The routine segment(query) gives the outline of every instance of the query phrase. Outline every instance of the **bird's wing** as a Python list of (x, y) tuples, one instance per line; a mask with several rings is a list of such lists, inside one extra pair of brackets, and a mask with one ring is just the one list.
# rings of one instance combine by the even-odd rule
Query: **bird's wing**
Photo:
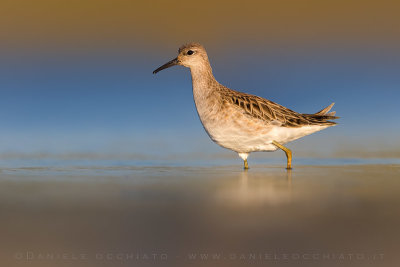
[(298, 113), (274, 102), (257, 96), (236, 91), (226, 88), (227, 89), (220, 92), (223, 100), (235, 106), (246, 114), (264, 121), (268, 123), (274, 124), (285, 127), (299, 127), (309, 125), (333, 125), (337, 123), (328, 120), (338, 118), (336, 117), (328, 115), (310, 114), (304, 114)]

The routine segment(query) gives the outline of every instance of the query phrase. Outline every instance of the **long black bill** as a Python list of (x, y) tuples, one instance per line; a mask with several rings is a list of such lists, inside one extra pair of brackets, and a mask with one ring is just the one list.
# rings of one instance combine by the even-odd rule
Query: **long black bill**
[(179, 62), (177, 58), (174, 59), (161, 66), (155, 70), (154, 69), (153, 74), (155, 74), (164, 69), (174, 66), (179, 64)]

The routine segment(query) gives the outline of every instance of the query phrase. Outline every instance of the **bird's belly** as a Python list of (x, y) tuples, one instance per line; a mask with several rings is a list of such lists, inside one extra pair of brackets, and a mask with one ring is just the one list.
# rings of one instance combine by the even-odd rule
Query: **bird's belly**
[(272, 145), (272, 140), (267, 133), (254, 133), (250, 134), (246, 131), (242, 129), (222, 128), (216, 128), (209, 130), (205, 128), (212, 140), (221, 146), (232, 150), (238, 152), (246, 153), (256, 151), (273, 151), (277, 149), (276, 146)]
[(273, 151), (277, 149), (277, 147), (271, 144), (273, 139), (270, 138), (270, 134), (274, 127), (262, 121), (248, 119), (246, 115), (227, 112), (222, 113), (218, 114), (212, 118), (205, 116), (200, 118), (206, 131), (212, 140), (221, 146), (232, 150), (238, 152), (267, 151)]
[(213, 120), (201, 120), (206, 131), (212, 140), (221, 146), (237, 152), (241, 152), (245, 153), (257, 151), (274, 151), (278, 148), (271, 143), (275, 141), (281, 144), (284, 144), (310, 134), (328, 127), (316, 125), (299, 127), (294, 128), (278, 126), (273, 124), (269, 124), (260, 120), (243, 119), (243, 118), (236, 120), (229, 116), (226, 118), (221, 118)]

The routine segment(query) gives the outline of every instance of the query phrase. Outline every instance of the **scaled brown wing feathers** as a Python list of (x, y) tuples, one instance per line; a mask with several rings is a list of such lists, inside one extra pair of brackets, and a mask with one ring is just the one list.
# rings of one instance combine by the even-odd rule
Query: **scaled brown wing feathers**
[(260, 119), (269, 123), (277, 121), (284, 127), (299, 127), (309, 125), (333, 125), (337, 123), (328, 120), (339, 118), (328, 114), (324, 115), (320, 114), (321, 112), (314, 114), (301, 114), (268, 100), (257, 96), (235, 91), (227, 88), (220, 91), (220, 93), (223, 100), (236, 106), (242, 109), (242, 111), (251, 116)]

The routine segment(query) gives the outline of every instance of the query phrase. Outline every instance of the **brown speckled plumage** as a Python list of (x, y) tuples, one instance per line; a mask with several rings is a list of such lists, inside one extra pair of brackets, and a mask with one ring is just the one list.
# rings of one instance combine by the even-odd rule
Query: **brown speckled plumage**
[(234, 105), (239, 108), (248, 115), (266, 122), (270, 122), (275, 121), (280, 122), (282, 127), (299, 127), (307, 125), (333, 125), (337, 123), (328, 120), (337, 119), (338, 117), (332, 115), (320, 114), (301, 114), (269, 100), (253, 95), (235, 91), (221, 85), (219, 90), (220, 94), (224, 101), (226, 101)]
[[(209, 88), (213, 88), (213, 91), (219, 96), (221, 101), (232, 104), (238, 108), (247, 115), (264, 121), (268, 123), (273, 121), (281, 123), (281, 126), (286, 127), (299, 127), (307, 125), (335, 125), (335, 122), (329, 121), (338, 118), (331, 113), (327, 114), (327, 113), (333, 105), (333, 103), (328, 107), (314, 114), (304, 114), (296, 112), (290, 109), (264, 98), (230, 89), (220, 84), (213, 79), (207, 80)], [(183, 45), (179, 48), (178, 53), (192, 49), (199, 48), (203, 48), (199, 43), (189, 43)], [(209, 75), (212, 76), (211, 70)]]

